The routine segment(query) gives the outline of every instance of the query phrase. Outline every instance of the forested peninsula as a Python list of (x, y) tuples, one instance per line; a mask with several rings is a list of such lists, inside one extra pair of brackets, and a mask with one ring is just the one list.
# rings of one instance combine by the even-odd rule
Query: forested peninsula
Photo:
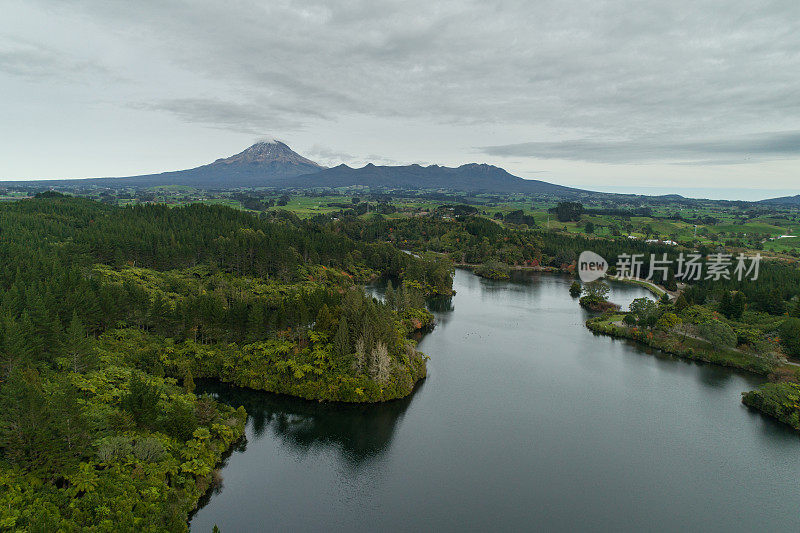
[[(118, 207), (48, 192), (33, 198), (0, 206), (0, 243), (2, 298), (0, 302), (0, 530), (62, 531), (186, 530), (187, 516), (213, 481), (220, 458), (243, 433), (246, 414), (194, 393), (194, 378), (208, 377), (255, 389), (284, 393), (315, 400), (375, 402), (406, 396), (426, 373), (426, 357), (417, 350), (410, 333), (431, 326), (433, 317), (424, 307), (425, 296), (452, 294), (453, 263), (437, 254), (409, 255), (390, 244), (347, 235), (330, 220), (302, 220), (287, 212), (256, 215), (226, 207), (197, 204), (173, 208), (161, 205)], [(363, 283), (381, 278), (393, 281), (382, 301), (364, 294)]]

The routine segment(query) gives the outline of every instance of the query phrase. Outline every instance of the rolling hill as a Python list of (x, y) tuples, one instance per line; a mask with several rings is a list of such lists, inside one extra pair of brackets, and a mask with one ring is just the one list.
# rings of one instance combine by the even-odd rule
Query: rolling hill
[(800, 195), (795, 195), (793, 196), (789, 196), (769, 199), (761, 200), (759, 203), (763, 204), (785, 206), (800, 206)]

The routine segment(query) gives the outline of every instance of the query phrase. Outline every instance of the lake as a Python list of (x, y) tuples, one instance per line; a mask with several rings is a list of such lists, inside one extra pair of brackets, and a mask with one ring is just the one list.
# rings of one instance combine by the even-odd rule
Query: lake
[[(222, 400), (244, 406), (250, 415), (245, 440), (222, 467), (223, 482), (191, 520), (192, 531), (210, 532), (215, 523), (223, 533), (268, 530), (367, 531), (471, 530), (624, 531), (800, 531), (800, 438), (788, 428), (747, 409), (740, 401), (741, 393), (757, 386), (763, 378), (717, 367), (691, 363), (649, 351), (630, 342), (593, 335), (583, 324), (589, 316), (567, 292), (571, 280), (554, 274), (517, 273), (511, 282), (488, 281), (459, 269), (453, 282), (457, 293), (450, 304), (436, 306), (437, 328), (420, 341), (420, 349), (430, 356), (428, 377), (409, 398), (380, 405), (356, 406), (323, 404), (213, 384), (204, 384)], [(623, 304), (648, 294), (641, 286), (613, 284), (611, 300)]]

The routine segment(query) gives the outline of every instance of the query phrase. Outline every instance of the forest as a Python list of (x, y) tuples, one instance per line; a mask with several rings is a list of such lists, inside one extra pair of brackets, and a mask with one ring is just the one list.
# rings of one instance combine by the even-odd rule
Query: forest
[[(591, 250), (605, 258), (611, 266), (610, 273), (614, 274), (618, 258), (624, 254), (640, 254), (644, 258), (640, 274), (643, 279), (650, 276), (650, 257), (654, 256), (660, 259), (665, 255), (670, 264), (667, 272), (653, 271), (653, 280), (673, 291), (682, 279), (677, 269), (677, 258), (682, 249), (662, 243), (650, 243), (637, 239), (596, 237), (547, 231), (509, 224), (500, 225), (487, 218), (470, 213), (449, 219), (439, 216), (415, 217), (400, 219), (390, 219), (377, 215), (364, 218), (350, 217), (340, 220), (342, 231), (355, 239), (377, 242), (390, 242), (402, 248), (418, 252), (431, 251), (446, 255), (457, 265), (482, 265), (475, 273), (501, 278), (507, 277), (508, 266), (548, 267), (572, 273), (578, 256), (583, 250)], [(693, 303), (703, 304), (706, 300), (715, 301), (725, 292), (741, 294), (746, 300), (748, 308), (779, 316), (791, 311), (800, 293), (800, 269), (795, 259), (766, 259), (760, 262), (758, 280), (729, 278), (692, 280), (684, 295)], [(696, 251), (703, 257), (726, 251), (701, 244)]]
[[(247, 412), (220, 404), (210, 396), (195, 394), (194, 379), (208, 378), (244, 387), (322, 401), (379, 402), (405, 397), (426, 374), (426, 356), (417, 350), (413, 335), (434, 325), (425, 298), (452, 296), (454, 266), (468, 266), (484, 277), (507, 278), (511, 267), (544, 268), (573, 273), (579, 252), (592, 249), (613, 264), (622, 253), (676, 257), (676, 248), (660, 243), (569, 234), (533, 228), (517, 213), (498, 222), (464, 205), (444, 205), (425, 216), (394, 218), (378, 213), (339, 212), (302, 219), (285, 209), (250, 212), (219, 205), (191, 204), (180, 207), (151, 204), (122, 207), (47, 191), (33, 198), (0, 204), (0, 528), (38, 531), (185, 530), (188, 515), (216, 480), (218, 465), (243, 434)], [(800, 356), (800, 269), (791, 260), (763, 260), (758, 281), (702, 280), (686, 286), (677, 301), (643, 306), (633, 319), (607, 312), (592, 325), (595, 331), (623, 336), (699, 359), (771, 375), (771, 382), (744, 397), (749, 404), (798, 428), (798, 374), (779, 365), (777, 355)], [(656, 274), (653, 280), (672, 290), (681, 279), (674, 270)], [(364, 284), (379, 280), (387, 285), (383, 299), (365, 293)], [(709, 337), (724, 350), (708, 350), (698, 343)], [(701, 245), (698, 253), (709, 254), (716, 250)], [(635, 320), (623, 327), (614, 321)]]
[[(176, 208), (156, 205), (121, 207), (45, 192), (34, 198), (0, 205), (0, 287), (0, 530), (60, 531), (185, 530), (188, 515), (215, 480), (215, 470), (227, 450), (242, 436), (247, 414), (194, 393), (194, 378), (209, 377), (242, 386), (320, 400), (375, 402), (406, 396), (425, 374), (425, 356), (417, 350), (410, 334), (432, 325), (432, 316), (425, 308), (424, 297), (452, 294), (453, 264), (439, 254), (406, 254), (390, 244), (353, 239), (331, 222), (302, 221), (289, 213), (252, 214), (222, 206), (194, 205)], [(377, 279), (391, 280), (383, 301), (364, 294), (362, 284)]]

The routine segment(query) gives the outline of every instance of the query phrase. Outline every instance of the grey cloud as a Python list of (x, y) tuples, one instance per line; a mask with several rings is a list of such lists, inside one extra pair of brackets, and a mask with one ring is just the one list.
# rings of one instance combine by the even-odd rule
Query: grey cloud
[(478, 150), (488, 155), (533, 157), (544, 159), (558, 159), (608, 163), (643, 163), (657, 161), (691, 162), (695, 164), (723, 164), (746, 163), (759, 159), (800, 156), (800, 131), (789, 131), (730, 137), (732, 138), (687, 140), (669, 142), (657, 139), (639, 139), (628, 141), (607, 141), (586, 139), (568, 140), (553, 142), (533, 142), (483, 147)]
[[(476, 130), (486, 129), (485, 140), (443, 140), (462, 152), (450, 156), (459, 160), (470, 145), (492, 144), (490, 130), (503, 138), (494, 144), (541, 139), (544, 134), (578, 141), (522, 143), (486, 147), (483, 153), (609, 162), (686, 161), (705, 164), (751, 159), (760, 160), (797, 156), (791, 132), (800, 131), (800, 3), (795, 0), (674, 0), (666, 2), (576, 0), (572, 2), (521, 0), (424, 0), (274, 1), (110, 2), (106, 0), (25, 1), (25, 9), (39, 9), (80, 26), (87, 39), (104, 43), (96, 48), (75, 46), (74, 27), (53, 29), (50, 51), (64, 43), (64, 58), (36, 50), (0, 58), (0, 70), (31, 77), (85, 61), (109, 65), (116, 72), (125, 72), (129, 80), (103, 95), (106, 101), (168, 114), (186, 122), (238, 133), (312, 134), (311, 125), (366, 124), (375, 119), (406, 124), (436, 124), (474, 139)], [(379, 145), (362, 150), (385, 153), (385, 160), (411, 158), (410, 149), (399, 141), (396, 154)], [(357, 133), (342, 131), (342, 139), (356, 139)], [(356, 155), (360, 149), (344, 142), (340, 144)], [(394, 131), (385, 132), (388, 146)]]
[(328, 166), (333, 166), (344, 163), (350, 166), (358, 167), (370, 163), (378, 165), (397, 165), (406, 163), (377, 154), (361, 155), (355, 155), (348, 153), (339, 151), (318, 145), (313, 145), (310, 149), (306, 150), (306, 155), (318, 163)]
[[(249, 95), (253, 113), (262, 115), (279, 104), (293, 108), (298, 116), (335, 118), (347, 114), (388, 117), (427, 117), (444, 124), (538, 124), (566, 131), (622, 137), (645, 135), (763, 131), (770, 120), (780, 129), (799, 128), (800, 35), (788, 21), (800, 19), (800, 3), (773, 1), (754, 6), (752, 2), (676, 0), (667, 4), (647, 4), (631, 0), (601, 3), (587, 0), (570, 3), (511, 1), (426, 2), (412, 1), (379, 3), (358, 0), (337, 5), (328, 2), (146, 3), (73, 2), (70, 7), (111, 27), (125, 26), (130, 37), (145, 35), (177, 68), (193, 72)], [(220, 115), (219, 127), (242, 127)]]
[(135, 103), (132, 107), (156, 111), (166, 111), (188, 122), (197, 123), (225, 129), (231, 129), (242, 133), (261, 134), (266, 131), (282, 131), (299, 127), (302, 123), (296, 116), (296, 111), (279, 106), (272, 108), (262, 107), (249, 103), (240, 103), (220, 100), (213, 98), (182, 98), (165, 100), (153, 103)]
[(73, 59), (55, 50), (32, 43), (19, 40), (8, 40), (0, 43), (0, 71), (15, 76), (32, 79), (40, 79), (54, 77), (76, 79), (86, 75), (110, 75), (109, 71), (100, 65), (89, 61)]
[(313, 160), (317, 162), (328, 166), (335, 165), (343, 162), (352, 161), (358, 159), (357, 157), (351, 154), (332, 149), (319, 145), (315, 145), (306, 151), (306, 155)]

